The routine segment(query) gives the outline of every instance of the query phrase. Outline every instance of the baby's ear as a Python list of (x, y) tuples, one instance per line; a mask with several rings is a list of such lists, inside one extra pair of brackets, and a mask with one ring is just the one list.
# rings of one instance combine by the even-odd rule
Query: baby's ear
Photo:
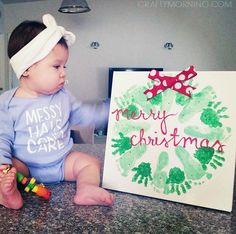
[(22, 75), (22, 77), (26, 77), (25, 78), (29, 76), (28, 69), (25, 71), (24, 72)]

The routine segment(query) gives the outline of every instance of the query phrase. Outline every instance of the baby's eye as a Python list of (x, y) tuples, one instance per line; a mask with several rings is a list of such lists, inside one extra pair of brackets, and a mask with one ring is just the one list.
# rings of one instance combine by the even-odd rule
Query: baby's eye
[(60, 65), (54, 65), (52, 66), (56, 69), (59, 69), (60, 67)]

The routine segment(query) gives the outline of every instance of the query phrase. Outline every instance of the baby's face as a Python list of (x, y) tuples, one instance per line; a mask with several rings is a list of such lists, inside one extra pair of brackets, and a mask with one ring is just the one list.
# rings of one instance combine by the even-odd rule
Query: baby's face
[(65, 66), (68, 59), (69, 54), (68, 49), (61, 45), (62, 44), (57, 44), (53, 49), (45, 58), (34, 64), (28, 69), (28, 75), (27, 79), (28, 87), (29, 88), (34, 92), (39, 95), (46, 95), (54, 93), (61, 89), (64, 85), (66, 77)]

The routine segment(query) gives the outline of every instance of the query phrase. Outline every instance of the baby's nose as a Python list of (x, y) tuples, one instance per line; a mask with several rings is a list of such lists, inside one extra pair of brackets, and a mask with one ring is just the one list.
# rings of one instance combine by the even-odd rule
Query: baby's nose
[(60, 77), (66, 77), (66, 72), (64, 68), (62, 68), (60, 72)]

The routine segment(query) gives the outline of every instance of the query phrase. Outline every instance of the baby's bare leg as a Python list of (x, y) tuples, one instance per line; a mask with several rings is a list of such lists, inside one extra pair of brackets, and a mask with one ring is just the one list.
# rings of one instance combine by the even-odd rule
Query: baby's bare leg
[(79, 152), (73, 152), (68, 155), (65, 161), (65, 180), (70, 181), (76, 181), (76, 194), (74, 198), (74, 203), (81, 205), (112, 205), (114, 200), (113, 195), (104, 189), (99, 187), (100, 181), (100, 165), (98, 161), (95, 157)]
[(17, 188), (16, 175), (16, 170), (14, 167), (9, 170), (9, 171), (5, 173), (4, 170), (5, 169), (7, 168), (7, 165), (1, 165), (0, 168), (0, 204), (8, 208), (15, 209), (20, 209), (23, 205), (23, 201), (20, 193)]

